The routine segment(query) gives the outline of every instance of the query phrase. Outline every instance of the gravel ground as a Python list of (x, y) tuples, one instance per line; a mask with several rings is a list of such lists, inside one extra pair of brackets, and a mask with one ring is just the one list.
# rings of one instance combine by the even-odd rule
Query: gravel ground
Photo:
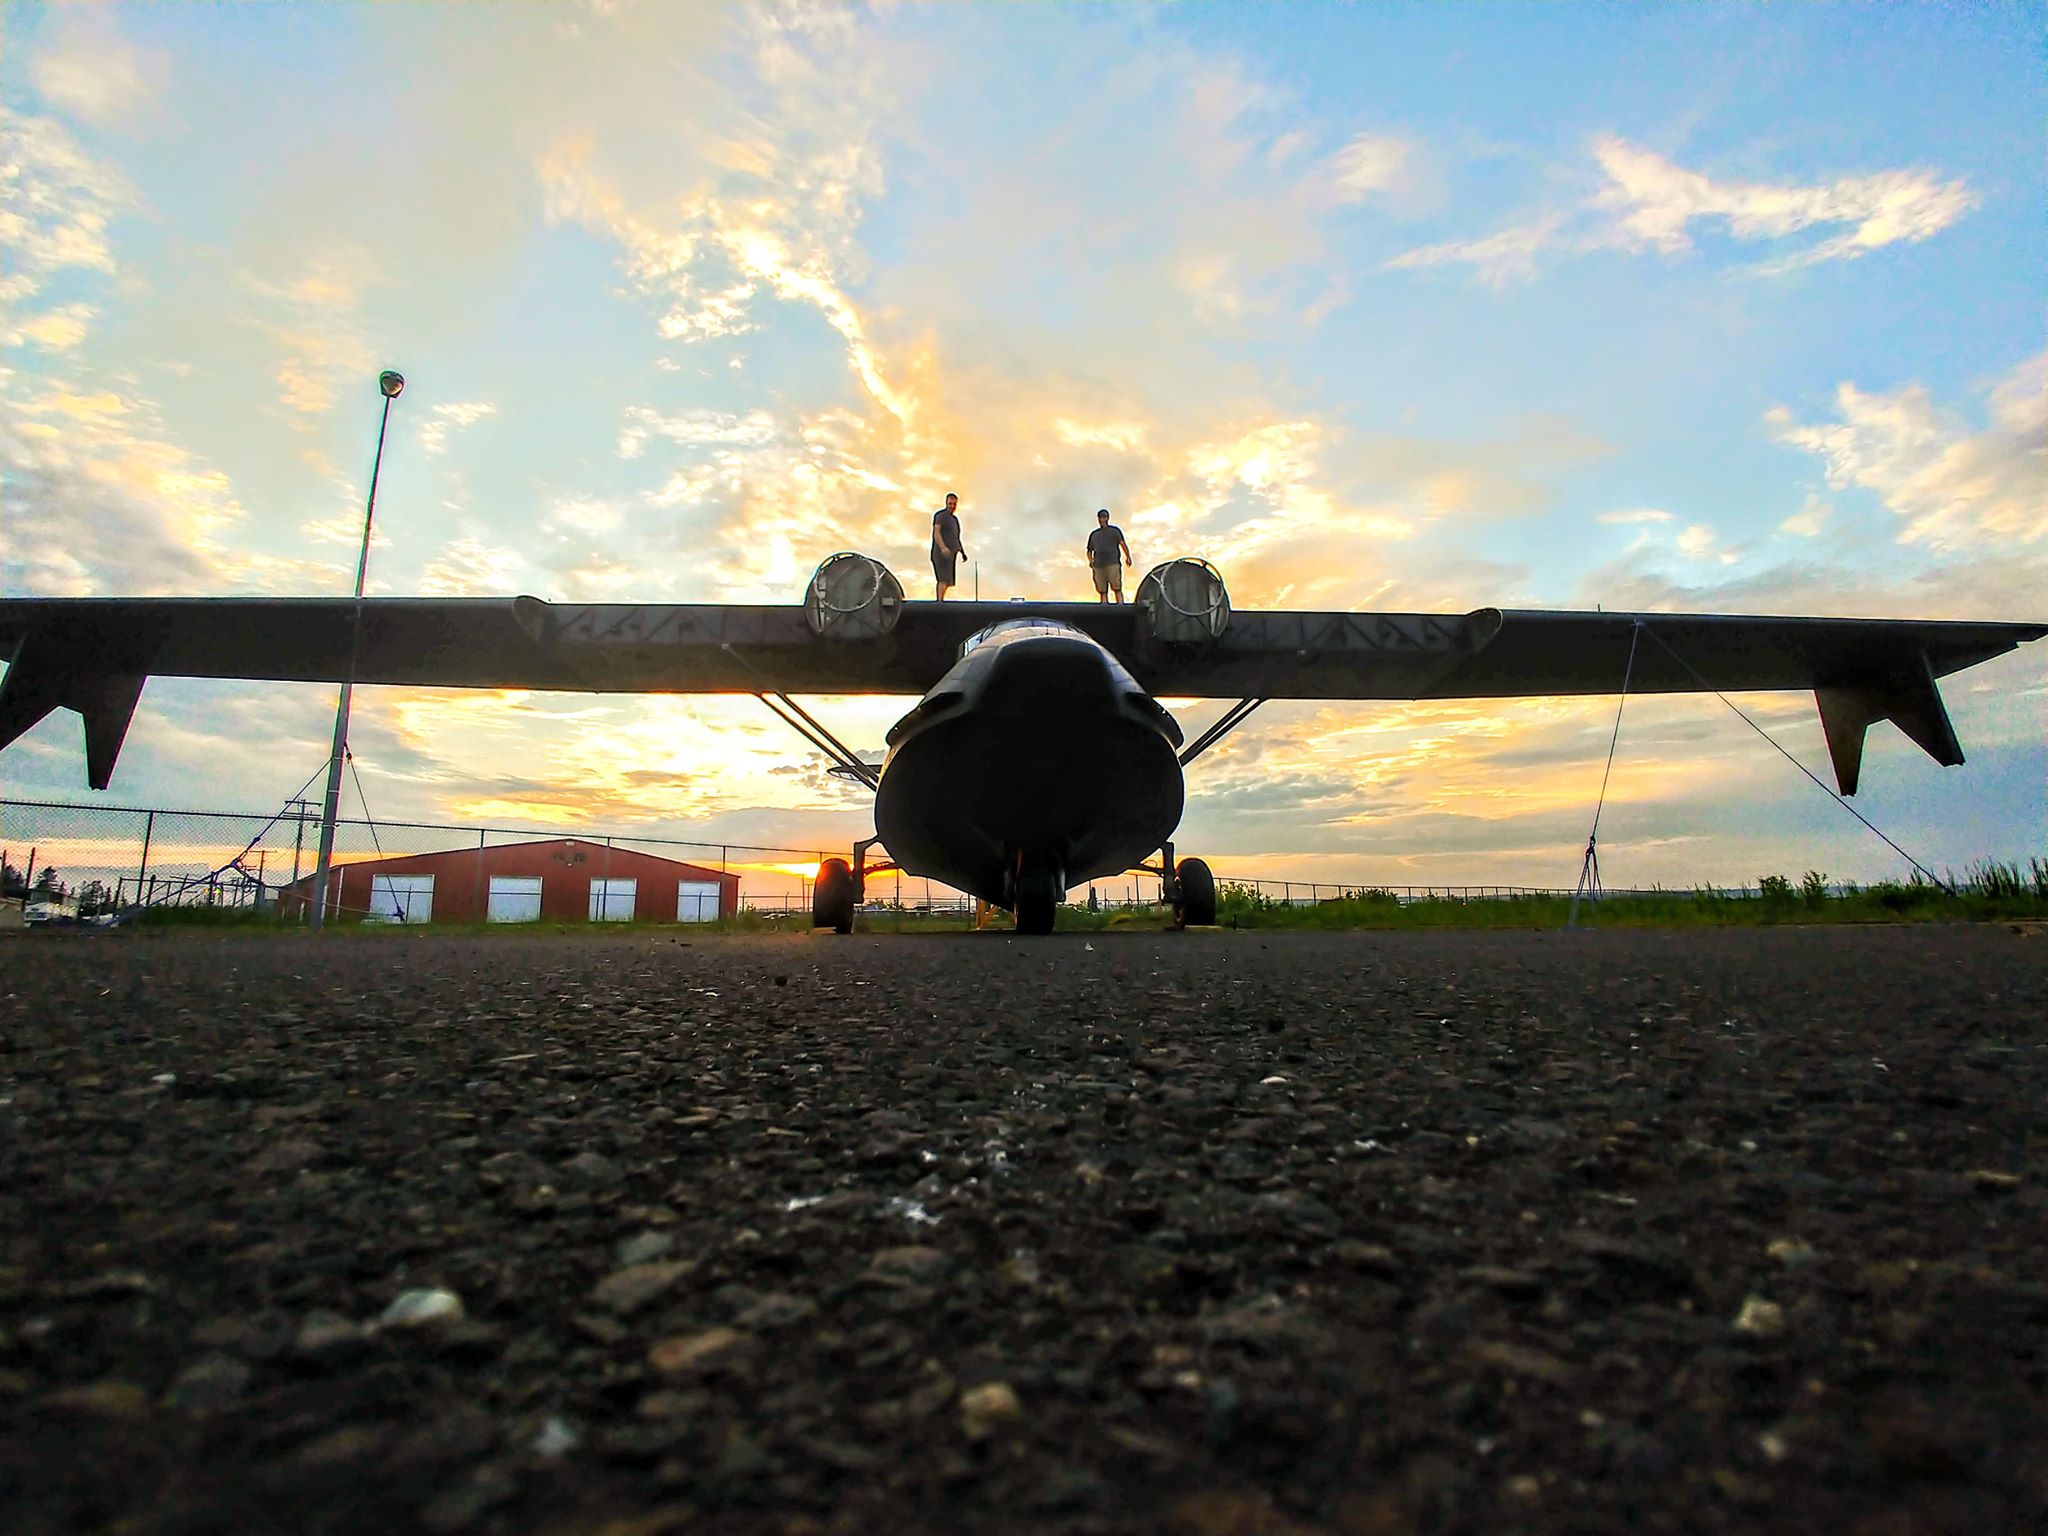
[(37, 935), (0, 941), (0, 1528), (29, 1532), (1165, 1532), (1183, 1536), (1386, 1536), (1405, 1531), (1822, 1531), (1884, 1536), (2048, 1528), (2048, 939), (1990, 927), (1509, 934), (1239, 934), (794, 938), (542, 935), (178, 938)]

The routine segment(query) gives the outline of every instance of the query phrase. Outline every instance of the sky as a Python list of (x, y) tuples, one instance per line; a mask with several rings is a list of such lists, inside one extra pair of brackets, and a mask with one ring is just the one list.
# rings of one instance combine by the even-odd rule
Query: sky
[[(1479, 606), (2048, 620), (2048, 358), (2043, 341), (2048, 83), (2038, 5), (702, 6), (644, 3), (133, 6), (13, 2), (0, 21), (0, 595), (345, 594), (351, 589), (385, 367), (404, 371), (380, 475), (370, 592), (618, 601), (795, 602), (818, 560), (849, 547), (880, 557), (923, 594), (930, 509), (955, 490), (981, 596), (1090, 597), (1081, 548), (1097, 506), (1111, 507), (1142, 568), (1184, 554), (1215, 561), (1237, 606), (1461, 612)], [(1179, 846), (1234, 874), (1378, 884), (1573, 884), (1599, 792), (1616, 702), (1602, 699), (1269, 706), (1192, 768)], [(361, 689), (351, 739), (374, 815), (840, 849), (872, 829), (865, 798), (754, 701)], [(1599, 827), (1609, 886), (1733, 884), (1810, 869), (1867, 882), (1908, 868), (1712, 696), (1630, 702)], [(1939, 769), (1887, 724), (1871, 731), (1858, 809), (1934, 868), (2048, 852), (2048, 644), (1946, 683), (1967, 766)], [(334, 710), (330, 687), (152, 679), (106, 799), (121, 804), (269, 811), (321, 769)], [(0, 757), (0, 797), (83, 798), (80, 726), (63, 711)], [(1812, 697), (1773, 693), (1736, 701), (1796, 758), (1830, 778)], [(813, 708), (844, 740), (871, 749), (909, 700), (825, 699)], [(749, 891), (795, 884), (764, 855)], [(1224, 704), (1175, 705), (1191, 736)]]

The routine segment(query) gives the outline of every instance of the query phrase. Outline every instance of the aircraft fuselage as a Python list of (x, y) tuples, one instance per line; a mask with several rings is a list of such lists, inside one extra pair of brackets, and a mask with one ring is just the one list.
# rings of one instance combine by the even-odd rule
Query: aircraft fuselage
[(959, 661), (892, 730), (875, 804), (876, 833), (899, 865), (1003, 906), (1015, 903), (1019, 879), (1049, 880), (1060, 891), (1122, 872), (1155, 855), (1171, 837), (1184, 809), (1183, 775), (1177, 754), (1182, 735), (1170, 716), (1099, 642), (1072, 626), (1041, 617), (1001, 621), (967, 642)]

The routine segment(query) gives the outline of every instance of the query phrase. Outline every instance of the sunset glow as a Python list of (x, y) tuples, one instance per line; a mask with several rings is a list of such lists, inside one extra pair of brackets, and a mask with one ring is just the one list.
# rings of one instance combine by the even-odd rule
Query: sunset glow
[[(922, 601), (930, 509), (957, 490), (970, 560), (960, 595), (1090, 597), (1081, 540), (1109, 506), (1145, 567), (1181, 554), (1215, 561), (1236, 605), (1461, 612), (1481, 605), (2043, 620), (2048, 606), (2048, 354), (2042, 353), (2039, 16), (2028, 8), (1119, 7), (586, 4), (501, 7), (8, 5), (1, 16), (0, 591), (12, 595), (345, 594), (353, 577), (383, 366), (406, 373), (383, 463), (370, 591), (591, 601), (795, 602), (820, 559), (847, 548), (883, 558)], [(1613, 698), (1270, 705), (1191, 769), (1181, 844), (1227, 874), (1390, 883), (1573, 883), (1616, 717)], [(845, 852), (872, 829), (866, 799), (752, 699), (362, 689), (353, 748), (374, 816)], [(1902, 866), (1709, 695), (1629, 701), (1601, 827), (1609, 883), (1688, 885), (1811, 868), (1869, 879)], [(1967, 767), (1941, 770), (1885, 724), (1872, 731), (1859, 808), (1933, 865), (2042, 853), (2048, 768), (2041, 645), (1947, 684)], [(123, 804), (272, 811), (324, 762), (332, 689), (161, 679), (149, 683), (109, 798)], [(61, 711), (0, 758), (0, 796), (84, 798), (77, 717)], [(1811, 696), (1734, 701), (1799, 759), (1827, 774)], [(876, 753), (907, 698), (805, 701), (852, 748)], [(747, 855), (746, 891), (792, 892), (813, 870), (794, 856)], [(1191, 735), (1225, 704), (1174, 703)]]

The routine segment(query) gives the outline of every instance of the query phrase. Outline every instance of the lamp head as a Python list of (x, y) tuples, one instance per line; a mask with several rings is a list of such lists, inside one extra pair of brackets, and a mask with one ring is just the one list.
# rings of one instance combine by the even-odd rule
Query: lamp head
[(379, 375), (379, 388), (386, 398), (397, 398), (406, 384), (402, 375), (392, 370), (386, 370)]

